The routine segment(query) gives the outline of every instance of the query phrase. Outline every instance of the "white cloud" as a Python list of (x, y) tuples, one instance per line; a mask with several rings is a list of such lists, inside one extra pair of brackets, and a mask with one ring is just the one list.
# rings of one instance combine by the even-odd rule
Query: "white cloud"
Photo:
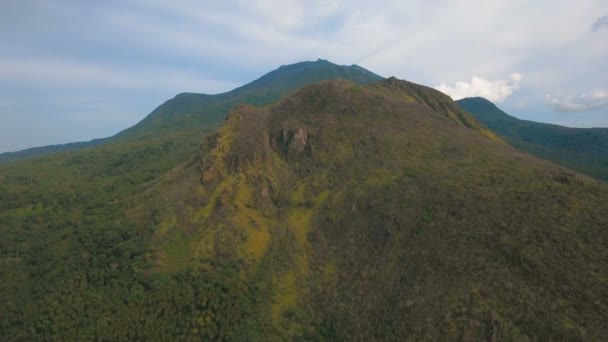
[(549, 104), (558, 112), (580, 112), (608, 108), (608, 89), (594, 89), (575, 96), (557, 96), (549, 95), (547, 98)]
[(468, 97), (482, 97), (494, 102), (501, 102), (511, 95), (519, 86), (519, 84), (523, 77), (520, 73), (511, 73), (509, 80), (495, 80), (493, 81), (482, 78), (476, 76), (472, 77), (471, 82), (461, 81), (457, 82), (453, 85), (441, 84), (434, 88), (457, 100)]
[(59, 87), (87, 86), (132, 89), (146, 89), (151, 90), (161, 88), (171, 90), (175, 93), (187, 91), (202, 92), (229, 91), (240, 84), (198, 76), (196, 70), (188, 70), (151, 65), (127, 66), (106, 66), (99, 64), (93, 64), (55, 60), (42, 61), (6, 59), (0, 58), (0, 76), (3, 82), (36, 82), (40, 85)]

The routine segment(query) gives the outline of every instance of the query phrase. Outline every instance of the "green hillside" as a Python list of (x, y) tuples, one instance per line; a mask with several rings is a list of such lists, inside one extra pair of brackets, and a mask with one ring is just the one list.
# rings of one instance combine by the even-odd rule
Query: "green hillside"
[[(242, 105), (233, 109), (223, 125), (205, 138), (198, 152), (177, 143), (194, 137), (169, 139), (172, 134), (191, 134), (185, 130), (129, 142), (111, 144), (0, 166), (0, 253), (0, 335), (9, 340), (368, 340), (601, 340), (608, 332), (608, 249), (607, 185), (520, 152), (503, 142), (441, 92), (392, 78), (366, 85), (345, 81), (328, 81), (306, 86), (274, 103), (263, 106)], [(135, 128), (127, 134), (143, 136), (188, 111), (159, 110), (147, 119), (148, 128)], [(203, 123), (202, 119), (184, 115), (185, 121)]]
[(469, 98), (456, 101), (459, 105), (490, 129), (497, 133), (511, 144), (516, 147), (529, 152), (539, 157), (551, 160), (599, 179), (608, 180), (608, 128), (570, 128), (561, 126), (518, 119), (505, 113), (489, 101), (482, 98)]

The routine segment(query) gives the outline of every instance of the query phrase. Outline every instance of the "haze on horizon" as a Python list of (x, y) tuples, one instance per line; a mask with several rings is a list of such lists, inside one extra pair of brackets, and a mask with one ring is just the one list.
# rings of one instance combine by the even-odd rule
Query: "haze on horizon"
[(455, 98), (481, 96), (495, 102), (509, 114), (525, 119), (576, 127), (608, 127), (608, 61), (608, 2), (596, 0), (566, 1), (495, 1), (488, 3), (461, 0), (448, 2), (402, 1), (369, 2), (365, 1), (229, 1), (202, 3), (193, 0), (172, 2), (132, 0), (86, 3), (71, 0), (27, 1), (7, 0), (0, 14), (0, 153), (37, 146), (87, 140), (109, 136), (136, 123), (163, 102), (181, 92), (220, 93), (247, 83), (284, 64), (320, 58), (339, 64), (357, 64), (373, 72), (435, 87)]

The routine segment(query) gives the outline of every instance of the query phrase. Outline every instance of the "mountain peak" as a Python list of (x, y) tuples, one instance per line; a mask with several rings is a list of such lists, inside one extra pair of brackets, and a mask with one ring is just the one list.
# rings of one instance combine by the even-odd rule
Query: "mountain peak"
[(277, 70), (280, 69), (290, 68), (308, 64), (309, 65), (317, 65), (327, 64), (334, 65), (338, 66), (336, 64), (324, 59), (319, 58), (316, 60), (301, 61), (289, 64), (284, 64), (280, 66)]
[(482, 105), (497, 107), (494, 103), (487, 99), (483, 97), (468, 97), (455, 101), (458, 103), (464, 103)]
[(314, 61), (305, 61), (282, 66), (245, 85), (223, 94), (211, 95), (191, 93), (182, 93), (161, 105), (137, 125), (119, 133), (119, 136), (130, 136), (134, 134), (150, 134), (155, 130), (167, 130), (171, 131), (187, 129), (191, 131), (212, 125), (220, 124), (233, 107), (238, 104), (265, 105), (273, 102), (285, 95), (307, 85), (325, 80), (344, 79), (359, 84), (366, 84), (382, 80), (382, 77), (359, 66), (352, 66), (338, 65), (326, 60), (320, 59)]
[(304, 61), (292, 64), (284, 65), (264, 75), (258, 79), (238, 89), (245, 88), (246, 89), (255, 86), (269, 86), (274, 88), (287, 87), (295, 89), (307, 84), (314, 83), (320, 81), (338, 78), (342, 78), (363, 84), (381, 80), (383, 78), (359, 66), (355, 65), (348, 66), (344, 65), (339, 65), (323, 59), (318, 59), (315, 61)]
[[(515, 118), (507, 114), (499, 108), (492, 102), (482, 97), (471, 97), (467, 98), (464, 98), (455, 102), (466, 111), (472, 113), (480, 113), (482, 114), (476, 115), (477, 119), (484, 123), (486, 125), (488, 125), (487, 119), (495, 120), (499, 119), (502, 120), (509, 119), (507, 120), (515, 119)], [(489, 125), (490, 128), (495, 129), (492, 125)]]

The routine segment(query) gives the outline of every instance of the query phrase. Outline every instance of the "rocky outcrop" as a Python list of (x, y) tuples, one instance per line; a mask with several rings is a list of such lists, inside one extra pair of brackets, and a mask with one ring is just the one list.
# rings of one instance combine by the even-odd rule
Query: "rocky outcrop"
[(297, 156), (303, 153), (310, 154), (311, 151), (309, 141), (308, 133), (305, 127), (301, 127), (296, 130), (282, 129), (278, 134), (273, 137), (271, 142), (273, 149), (280, 151), (286, 159)]

